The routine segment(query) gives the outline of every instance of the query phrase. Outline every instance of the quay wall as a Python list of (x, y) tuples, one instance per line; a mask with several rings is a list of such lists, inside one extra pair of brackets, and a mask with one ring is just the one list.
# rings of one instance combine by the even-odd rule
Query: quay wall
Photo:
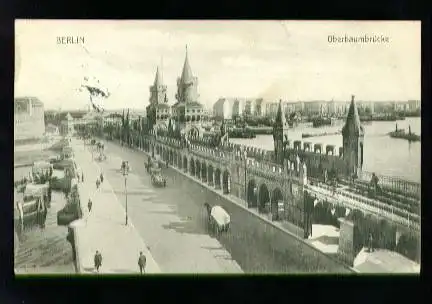
[(335, 258), (324, 253), (307, 243), (301, 238), (286, 230), (279, 227), (267, 220), (234, 202), (220, 192), (216, 192), (221, 198), (216, 202), (230, 214), (232, 224), (235, 223), (235, 227), (247, 234), (251, 241), (256, 240), (260, 243), (268, 243), (268, 250), (272, 251), (274, 255), (281, 259), (289, 259), (293, 265), (298, 265), (299, 272), (316, 272), (339, 273), (354, 273), (354, 270), (339, 261)]

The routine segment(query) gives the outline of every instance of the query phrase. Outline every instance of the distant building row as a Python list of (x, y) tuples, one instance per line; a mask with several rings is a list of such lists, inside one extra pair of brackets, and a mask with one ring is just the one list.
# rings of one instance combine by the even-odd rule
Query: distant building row
[[(254, 99), (240, 98), (221, 98), (213, 105), (213, 114), (216, 118), (223, 119), (231, 119), (237, 115), (241, 116), (244, 114), (254, 116), (267, 116), (274, 117), (278, 111), (279, 102), (266, 102), (261, 98)], [(300, 101), (298, 102), (282, 102), (283, 112), (289, 114), (295, 112), (301, 113), (302, 115), (309, 116), (319, 115), (320, 116), (344, 116), (347, 114), (350, 104), (349, 102), (323, 101), (310, 101), (308, 102)], [(402, 111), (413, 112), (421, 109), (421, 103), (418, 99), (399, 102), (371, 102), (361, 101), (356, 104), (360, 113), (378, 114), (383, 113), (390, 113), (394, 111)]]

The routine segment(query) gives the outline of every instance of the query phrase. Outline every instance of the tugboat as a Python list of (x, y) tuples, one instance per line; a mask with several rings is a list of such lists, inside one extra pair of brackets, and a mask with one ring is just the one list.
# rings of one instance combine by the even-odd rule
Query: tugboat
[(416, 134), (411, 132), (411, 128), (409, 125), (409, 130), (406, 134), (404, 129), (398, 129), (397, 123), (395, 131), (391, 132), (388, 133), (390, 137), (394, 138), (405, 139), (411, 142), (412, 141), (420, 141), (421, 139), (421, 137), (420, 136)]
[(315, 129), (316, 128), (324, 126), (328, 126), (332, 125), (332, 120), (330, 118), (326, 118), (318, 117), (319, 118), (314, 118), (310, 121), (312, 121), (312, 125)]

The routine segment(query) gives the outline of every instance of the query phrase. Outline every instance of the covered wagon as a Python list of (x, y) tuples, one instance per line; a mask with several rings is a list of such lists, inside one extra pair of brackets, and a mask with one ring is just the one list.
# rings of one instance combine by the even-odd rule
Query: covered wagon
[(228, 231), (230, 227), (230, 216), (227, 211), (220, 206), (217, 205), (212, 207), (208, 203), (204, 203), (207, 210), (209, 228), (213, 231), (219, 234), (219, 233), (224, 231)]

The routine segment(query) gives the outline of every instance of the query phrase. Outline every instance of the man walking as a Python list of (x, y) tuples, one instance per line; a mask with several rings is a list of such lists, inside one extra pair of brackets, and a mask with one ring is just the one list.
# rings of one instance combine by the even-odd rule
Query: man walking
[(92, 202), (90, 198), (88, 201), (88, 211), (91, 212), (92, 206)]
[(368, 248), (367, 252), (372, 252), (374, 251), (373, 244), (373, 238), (372, 233), (369, 233), (368, 240)]
[(100, 180), (98, 176), (96, 180), (96, 186), (98, 190), (100, 185)]
[(140, 269), (140, 273), (143, 274), (145, 271), (146, 262), (146, 258), (144, 254), (143, 256), (143, 252), (140, 252), (140, 255), (138, 260), (138, 264)]
[(84, 175), (82, 171), (81, 173), (81, 178), (82, 184), (84, 181)]
[(102, 263), (102, 256), (100, 252), (98, 251), (96, 251), (94, 258), (94, 265), (96, 269), (97, 272), (99, 272), (99, 268), (101, 267)]
[(104, 178), (103, 173), (101, 171), (100, 176), (100, 180), (102, 184), (104, 180)]

